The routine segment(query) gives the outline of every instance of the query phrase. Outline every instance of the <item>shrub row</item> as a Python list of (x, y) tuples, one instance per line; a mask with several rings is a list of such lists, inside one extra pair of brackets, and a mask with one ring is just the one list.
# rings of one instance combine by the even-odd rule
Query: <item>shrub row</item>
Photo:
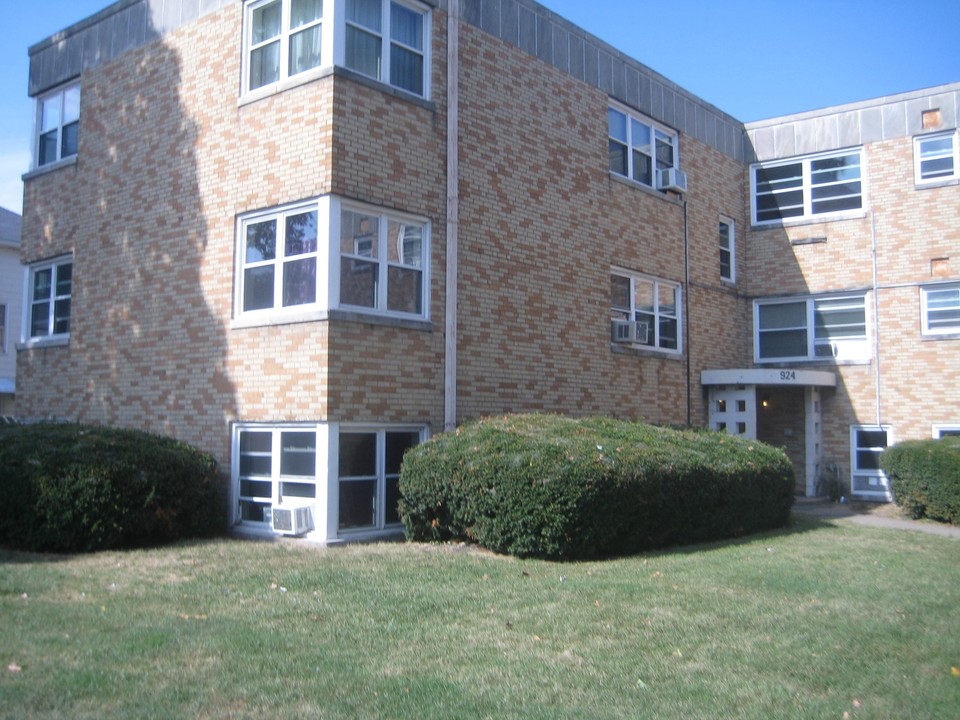
[(475, 421), (420, 445), (406, 455), (401, 472), (401, 515), (410, 540), (466, 539), (502, 553), (557, 559), (574, 559), (628, 554), (659, 547), (716, 540), (782, 526), (788, 521), (794, 490), (793, 468), (783, 452), (761, 443), (705, 431), (681, 431), (602, 418), (574, 419), (548, 415), (516, 415)]
[(954, 523), (960, 522), (960, 437), (950, 437), (936, 440), (907, 441), (899, 443), (885, 450), (881, 458), (881, 466), (889, 478), (892, 493), (897, 504), (915, 518), (929, 518)]
[(0, 430), (0, 531), (0, 542), (11, 547), (33, 551), (80, 552), (159, 544), (181, 538), (207, 535), (221, 531), (224, 521), (216, 463), (212, 457), (178, 441), (134, 431), (66, 424), (42, 424), (7, 427)]

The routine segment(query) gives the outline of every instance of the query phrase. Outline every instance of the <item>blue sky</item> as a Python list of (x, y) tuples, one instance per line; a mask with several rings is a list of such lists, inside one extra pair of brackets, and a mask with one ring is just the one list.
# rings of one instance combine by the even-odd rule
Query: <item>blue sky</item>
[[(636, 0), (544, 0), (544, 5), (680, 85), (744, 122), (960, 81), (960, 2), (956, 0), (687, 0), (665, 3)], [(19, 0), (0, 0), (5, 13), (0, 32), (0, 207), (21, 211), (20, 176), (29, 166), (33, 105), (27, 96), (28, 46), (109, 5), (109, 0), (44, 0), (41, 4)]]

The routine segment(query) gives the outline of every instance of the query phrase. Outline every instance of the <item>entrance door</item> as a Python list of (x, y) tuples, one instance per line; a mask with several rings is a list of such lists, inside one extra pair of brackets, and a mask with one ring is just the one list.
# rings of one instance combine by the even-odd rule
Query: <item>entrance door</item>
[(755, 385), (738, 385), (732, 386), (719, 385), (709, 387), (709, 422), (711, 429), (721, 431), (755, 440), (757, 435), (756, 414), (756, 398)]

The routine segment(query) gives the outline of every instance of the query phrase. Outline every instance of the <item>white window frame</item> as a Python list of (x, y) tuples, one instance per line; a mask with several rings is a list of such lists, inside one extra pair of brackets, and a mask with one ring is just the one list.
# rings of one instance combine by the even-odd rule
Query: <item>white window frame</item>
[[(275, 424), (237, 424), (234, 429), (232, 447), (232, 462), (233, 522), (253, 531), (273, 533), (271, 521), (272, 507), (278, 505), (299, 507), (310, 506), (316, 515), (320, 505), (325, 466), (327, 434), (325, 425), (312, 424), (279, 423)], [(315, 460), (313, 475), (282, 474), (283, 436), (288, 433), (312, 434), (314, 438)], [(244, 454), (241, 447), (242, 437), (247, 433), (270, 435), (270, 451), (255, 450)], [(271, 474), (242, 473), (244, 455), (271, 458)], [(314, 493), (312, 498), (304, 495), (283, 495), (283, 486), (288, 485), (313, 486)], [(254, 485), (270, 485), (270, 494), (243, 493), (243, 483)], [(244, 517), (244, 506), (251, 506), (253, 510), (260, 508), (264, 510), (262, 519)]]
[[(320, 18), (291, 29), (292, 0), (254, 0), (244, 4), (244, 26), (243, 87), (244, 93), (255, 94), (267, 88), (273, 88), (290, 80), (302, 77), (306, 80), (316, 76), (323, 68), (332, 65), (332, 55), (329, 49), (332, 44), (332, 23), (328, 21), (329, 8), (332, 4), (331, 0), (324, 0)], [(290, 41), (292, 37), (314, 28), (319, 26), (321, 39), (320, 60), (317, 66), (293, 73), (290, 72)], [(271, 82), (264, 83), (256, 88), (251, 88), (252, 72), (252, 56), (256, 50), (268, 46), (274, 42), (279, 43), (279, 56), (278, 79)], [(281, 8), (280, 33), (256, 45), (253, 40), (253, 18), (256, 11), (274, 4), (279, 4)]]
[[(401, 523), (389, 521), (386, 513), (387, 483), (397, 480), (399, 473), (387, 473), (386, 458), (386, 437), (391, 433), (417, 436), (416, 445), (429, 439), (429, 429), (427, 424), (379, 424), (268, 422), (241, 422), (233, 424), (231, 435), (231, 523), (244, 532), (268, 536), (276, 535), (272, 525), (273, 507), (281, 504), (286, 507), (309, 507), (313, 513), (314, 530), (306, 534), (307, 539), (325, 541), (374, 537), (399, 530)], [(376, 480), (375, 498), (376, 516), (372, 524), (340, 530), (340, 483), (339, 472), (340, 436), (344, 433), (364, 433), (376, 435), (375, 473), (369, 477), (346, 479), (345, 482)], [(314, 474), (283, 474), (283, 433), (302, 433), (314, 436)], [(269, 435), (269, 450), (255, 449), (241, 452), (242, 438), (246, 432)], [(243, 457), (270, 457), (269, 473), (261, 472), (243, 462)], [(292, 489), (313, 485), (314, 491), (312, 498), (301, 494), (283, 495), (283, 483), (292, 483)], [(257, 493), (267, 485), (269, 493)]]
[[(754, 323), (753, 327), (754, 359), (757, 364), (767, 363), (816, 361), (848, 361), (861, 362), (869, 360), (871, 352), (869, 322), (869, 309), (865, 294), (855, 294), (766, 299), (754, 301)], [(818, 308), (831, 309), (839, 312), (852, 309), (858, 305), (864, 307), (863, 335), (843, 337), (836, 339), (816, 337), (816, 319)], [(762, 332), (788, 332), (801, 330), (806, 333), (806, 353), (802, 355), (761, 357), (761, 339)], [(761, 328), (761, 309), (766, 307), (804, 304), (804, 324), (786, 327)]]
[[(851, 495), (870, 499), (890, 501), (893, 499), (887, 476), (881, 469), (860, 467), (859, 453), (864, 452), (878, 455), (885, 449), (894, 444), (892, 429), (890, 425), (850, 425), (850, 481)], [(859, 432), (886, 432), (886, 444), (882, 446), (862, 446), (858, 444), (859, 440), (858, 436)], [(865, 489), (862, 483), (867, 483)]]
[[(625, 174), (613, 169), (611, 161), (608, 166), (610, 173), (616, 177), (625, 178), (646, 187), (658, 188), (657, 176), (658, 170), (680, 168), (679, 134), (674, 130), (653, 120), (619, 105), (610, 104), (608, 108), (608, 157), (613, 158), (612, 146), (616, 144), (626, 150), (627, 166)], [(635, 153), (649, 158), (651, 170), (649, 182), (636, 176)], [(658, 159), (658, 143), (672, 149), (672, 164), (660, 163)], [(625, 137), (616, 137), (612, 132), (614, 117), (623, 117)], [(639, 146), (637, 135), (647, 132), (650, 139), (649, 152), (645, 152), (643, 146)]]
[(932, 437), (935, 439), (940, 439), (949, 436), (960, 436), (960, 422), (955, 423), (936, 423), (932, 425)]
[[(81, 109), (81, 89), (79, 81), (73, 81), (36, 97), (32, 157), (34, 169), (41, 169), (56, 165), (62, 161), (75, 158), (79, 149), (79, 132)], [(40, 147), (42, 138), (52, 133), (55, 137), (55, 152), (53, 158), (42, 159)], [(58, 120), (44, 130), (44, 106), (48, 103), (55, 103), (58, 107)], [(69, 152), (64, 153), (64, 133), (66, 129), (76, 126), (76, 147)], [(67, 100), (68, 96), (74, 99), (76, 107), (76, 116), (67, 115)]]
[[(22, 321), (22, 342), (27, 345), (65, 342), (69, 339), (73, 308), (73, 255), (68, 255), (29, 265), (25, 268), (24, 281), (24, 297)], [(48, 304), (46, 331), (39, 334), (33, 334), (33, 305)], [(51, 274), (50, 297), (38, 299), (34, 298), (38, 274), (49, 270)], [(70, 265), (70, 291), (66, 293), (58, 293), (58, 277), (61, 269)], [(58, 313), (58, 303), (63, 308), (63, 303), (68, 303), (66, 317)], [(66, 321), (67, 329), (57, 332), (57, 324)]]
[[(429, 253), (431, 224), (424, 218), (361, 203), (334, 198), (331, 204), (330, 232), (331, 264), (337, 271), (330, 274), (331, 296), (335, 306), (341, 309), (365, 313), (373, 313), (391, 317), (429, 319)], [(341, 299), (342, 263), (377, 263), (376, 291), (373, 306), (346, 303)], [(389, 277), (391, 268), (397, 268), (410, 270), (416, 268), (421, 273), (420, 304), (421, 312), (413, 313), (389, 309), (390, 286)], [(400, 242), (401, 238), (390, 238), (388, 235), (391, 221), (406, 226), (419, 226), (421, 230), (421, 248), (418, 265), (389, 260), (390, 242)], [(378, 219), (378, 235), (375, 242), (370, 238), (362, 242), (355, 239), (352, 245), (353, 252), (348, 253), (340, 252), (341, 220), (346, 212), (372, 216)], [(406, 256), (406, 245), (398, 246), (398, 254), (401, 258)], [(377, 250), (377, 256), (373, 255), (374, 246)]]
[[(399, 520), (391, 521), (387, 518), (386, 508), (387, 500), (387, 483), (398, 481), (400, 472), (388, 473), (386, 465), (386, 440), (388, 434), (417, 435), (418, 439), (414, 446), (423, 443), (427, 438), (427, 428), (422, 425), (385, 425), (347, 424), (339, 424), (336, 430), (336, 443), (331, 442), (330, 451), (331, 460), (330, 467), (336, 469), (336, 528), (338, 537), (347, 538), (365, 534), (396, 530), (403, 526)], [(340, 462), (341, 440), (344, 435), (376, 435), (375, 474), (340, 477)], [(342, 489), (351, 483), (365, 483), (375, 481), (373, 520), (372, 524), (343, 527), (343, 519), (341, 511)]]
[[(399, 320), (430, 320), (431, 253), (430, 249), (432, 223), (424, 217), (342, 199), (335, 196), (323, 196), (316, 199), (247, 213), (238, 217), (236, 223), (233, 327), (242, 327), (325, 320), (332, 309)], [(317, 251), (309, 257), (316, 257), (316, 302), (285, 307), (276, 299), (283, 298), (279, 272), (274, 275), (274, 307), (244, 311), (245, 271), (250, 265), (245, 260), (246, 227), (254, 223), (276, 218), (279, 231), (283, 218), (312, 210), (317, 211)], [(341, 263), (354, 259), (369, 260), (373, 242), (362, 252), (340, 254), (341, 217), (344, 211), (360, 212), (379, 218), (377, 294), (374, 307), (341, 303)], [(422, 228), (418, 271), (421, 275), (419, 305), (422, 312), (416, 313), (388, 309), (390, 269), (398, 267), (412, 269), (415, 265), (388, 261), (388, 231), (390, 220)], [(283, 267), (280, 255), (281, 235), (278, 231), (276, 266)], [(399, 252), (407, 251), (404, 245)]]
[[(914, 158), (915, 182), (918, 186), (939, 184), (952, 181), (960, 178), (960, 146), (956, 130), (944, 133), (932, 133), (914, 138)], [(930, 161), (950, 159), (952, 164), (950, 171), (946, 173), (941, 172), (934, 175), (924, 176), (924, 165)], [(936, 152), (931, 156), (923, 158), (924, 145), (946, 139), (950, 140), (951, 145), (949, 150)]]
[[(639, 317), (653, 315), (653, 322), (648, 324), (647, 343), (637, 341), (628, 343), (632, 347), (679, 355), (683, 354), (683, 293), (681, 284), (660, 278), (619, 268), (612, 268), (610, 273), (611, 281), (614, 276), (629, 280), (630, 284), (630, 308), (611, 305), (611, 322), (647, 322)], [(654, 301), (654, 307), (652, 311), (636, 307), (636, 287), (639, 282), (651, 285)], [(660, 289), (668, 289), (673, 292), (675, 303), (674, 314), (661, 309), (660, 302)], [(665, 321), (675, 323), (676, 330), (675, 347), (663, 347), (664, 343), (672, 339), (663, 335), (662, 326)]]
[[(862, 215), (865, 210), (866, 189), (865, 184), (867, 175), (864, 154), (861, 147), (797, 157), (785, 160), (752, 164), (750, 169), (751, 222), (757, 226), (787, 224), (793, 222), (836, 219)], [(758, 176), (763, 171), (787, 168), (797, 166), (791, 179), (769, 180), (770, 190), (764, 189), (762, 193), (763, 197), (801, 193), (801, 199), (785, 208), (796, 211), (784, 216), (760, 219), (759, 212), (771, 212), (759, 210), (758, 196), (762, 185)], [(817, 164), (855, 155), (857, 160), (858, 177), (841, 179), (826, 179), (830, 172), (841, 172), (835, 169), (813, 167)], [(859, 192), (840, 195), (834, 198), (829, 197), (813, 199), (814, 190), (818, 188), (840, 188), (847, 184), (859, 184)], [(834, 210), (818, 208), (817, 205), (855, 197), (860, 199), (857, 207)], [(781, 187), (772, 187), (779, 182)]]
[[(379, 34), (381, 45), (381, 65), (375, 74), (364, 73), (346, 66), (347, 0), (324, 0), (321, 20), (290, 30), (291, 0), (246, 0), (244, 5), (241, 97), (253, 100), (285, 90), (328, 74), (334, 66), (344, 68), (403, 93), (426, 100), (431, 100), (432, 34), (432, 10), (429, 5), (413, 0), (383, 0), (381, 4), (381, 26)], [(281, 15), (279, 79), (251, 89), (252, 55), (257, 48), (253, 42), (253, 12), (275, 2), (282, 3)], [(423, 57), (422, 94), (390, 82), (390, 51), (394, 44), (409, 51), (418, 53)], [(320, 65), (291, 75), (289, 65), (290, 38), (315, 24), (321, 27)], [(393, 39), (390, 26), (392, 5), (396, 5), (421, 15), (423, 48), (411, 48)], [(263, 42), (261, 46), (271, 43), (271, 39)]]
[[(346, 8), (348, 0), (334, 0), (342, 6), (342, 21), (337, 22), (337, 41), (335, 45), (335, 61), (338, 65), (412, 95), (426, 99), (430, 99), (431, 33), (431, 8), (414, 0), (381, 0), (381, 14), (379, 30), (348, 21)], [(368, 73), (358, 68), (349, 66), (346, 61), (346, 38), (348, 26), (355, 28), (367, 35), (379, 38), (380, 46), (380, 65), (375, 73)], [(421, 80), (423, 92), (419, 93), (414, 90), (395, 84), (391, 80), (391, 50), (393, 45), (412, 53), (419, 54), (423, 60), (423, 74)], [(422, 19), (422, 49), (408, 46), (394, 39), (391, 23), (391, 12), (394, 5), (420, 15)]]
[[(924, 286), (920, 288), (921, 300), (921, 314), (922, 334), (926, 336), (933, 336), (956, 335), (960, 334), (960, 318), (950, 325), (930, 327), (931, 312), (939, 312), (940, 308), (930, 309), (930, 296), (936, 293), (947, 295), (956, 295), (956, 310), (960, 313), (960, 283)], [(953, 308), (947, 308), (948, 311)]]
[[(236, 252), (236, 315), (243, 318), (295, 316), (324, 307), (322, 294), (325, 286), (322, 273), (326, 268), (326, 255), (323, 251), (324, 236), (319, 204), (316, 200), (308, 203), (288, 205), (247, 214), (238, 218)], [(283, 306), (284, 280), (284, 268), (287, 263), (311, 260), (315, 262), (315, 302), (303, 303)], [(317, 214), (317, 248), (312, 252), (286, 256), (285, 240), (287, 218), (312, 212)], [(270, 266), (274, 269), (273, 305), (265, 308), (245, 310), (246, 271)], [(246, 256), (246, 237), (248, 227), (265, 222), (274, 222), (276, 227), (275, 236), (275, 256), (273, 260), (248, 262)]]
[[(720, 279), (729, 283), (736, 283), (736, 225), (734, 219), (721, 215), (719, 219), (718, 227), (720, 255)], [(728, 272), (724, 275), (724, 260), (725, 254), (728, 258)], [(726, 234), (724, 232), (724, 227), (728, 228)]]

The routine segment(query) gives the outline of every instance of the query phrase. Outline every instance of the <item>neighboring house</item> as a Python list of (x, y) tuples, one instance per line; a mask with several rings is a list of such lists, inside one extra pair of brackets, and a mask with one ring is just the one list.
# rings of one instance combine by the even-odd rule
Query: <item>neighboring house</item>
[(784, 446), (796, 465), (798, 493), (816, 495), (833, 476), (862, 498), (889, 497), (876, 459), (885, 444), (960, 429), (960, 163), (957, 156), (960, 83), (746, 126), (531, 0), (208, 0), (123, 0), (31, 48), (30, 94), (38, 100), (34, 167), (25, 177), (23, 251), (30, 309), (19, 355), (19, 411), (26, 419), (53, 416), (167, 433), (214, 453), (230, 477), (231, 517), (244, 531), (299, 532), (327, 542), (375, 535), (397, 528), (397, 477), (404, 450), (471, 417), (521, 411), (611, 415), (668, 424), (705, 425)]
[(23, 291), (23, 272), (19, 262), (21, 218), (19, 214), (0, 207), (0, 417), (6, 417), (15, 415), (16, 371), (16, 342), (19, 337)]

